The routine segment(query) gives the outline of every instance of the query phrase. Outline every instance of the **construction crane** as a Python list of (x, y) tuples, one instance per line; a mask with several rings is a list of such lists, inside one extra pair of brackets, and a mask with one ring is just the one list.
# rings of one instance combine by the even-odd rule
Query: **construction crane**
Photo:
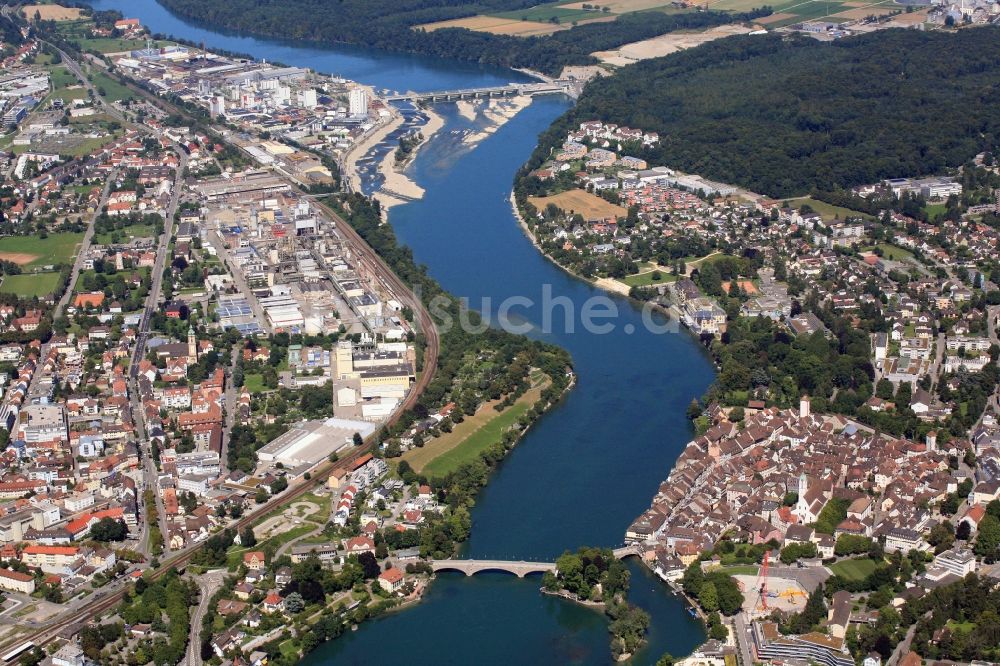
[(768, 611), (767, 602), (767, 580), (769, 565), (769, 560), (770, 550), (767, 550), (764, 555), (762, 567), (760, 571), (759, 582), (759, 601), (757, 607), (758, 610), (764, 611)]

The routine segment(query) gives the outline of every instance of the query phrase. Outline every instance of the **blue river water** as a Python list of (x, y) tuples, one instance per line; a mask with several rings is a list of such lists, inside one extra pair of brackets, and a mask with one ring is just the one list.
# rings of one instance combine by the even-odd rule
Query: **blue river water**
[[(626, 527), (647, 505), (692, 433), (684, 412), (691, 399), (702, 394), (714, 377), (711, 363), (688, 333), (652, 333), (637, 306), (566, 274), (540, 254), (518, 226), (509, 202), (513, 174), (532, 152), (539, 134), (571, 104), (564, 97), (541, 97), (474, 148), (461, 141), (473, 124), (448, 103), (435, 106), (446, 126), (423, 147), (407, 172), (426, 192), (423, 199), (391, 209), (389, 220), (400, 238), (446, 289), (469, 300), (472, 308), (495, 315), (513, 296), (520, 299), (504, 318), (535, 336), (569, 349), (579, 380), (564, 402), (537, 423), (495, 473), (472, 511), (473, 529), (462, 555), (475, 558), (549, 560), (580, 545), (620, 546)], [(361, 625), (358, 630), (324, 645), (304, 660), (308, 665), (405, 663), (416, 664), (603, 664), (611, 662), (606, 620), (599, 612), (538, 594), (538, 578), (485, 573), (469, 578), (456, 574), (441, 574), (417, 606)], [(500, 84), (524, 78), (518, 73), (437, 59), (344, 48), (333, 49), (225, 34), (177, 19), (152, 0), (91, 0), (94, 8), (119, 10), (157, 32), (292, 65), (306, 66), (390, 90), (436, 90)], [(632, 561), (632, 599), (653, 617), (647, 647), (634, 657), (634, 663), (651, 664), (665, 651), (685, 655), (705, 637), (699, 623), (690, 618), (681, 600), (643, 567)], [(608, 333), (586, 329), (582, 318), (587, 307), (597, 314), (613, 310), (617, 316), (593, 321), (611, 325)]]

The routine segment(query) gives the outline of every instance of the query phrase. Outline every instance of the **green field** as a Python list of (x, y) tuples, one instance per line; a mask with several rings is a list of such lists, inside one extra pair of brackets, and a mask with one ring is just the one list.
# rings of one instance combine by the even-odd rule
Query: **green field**
[(244, 386), (250, 394), (258, 394), (264, 392), (265, 389), (262, 375), (258, 373), (250, 373), (245, 375), (244, 382)]
[(22, 263), (22, 268), (29, 269), (52, 264), (67, 263), (74, 257), (78, 246), (82, 241), (83, 233), (54, 233), (43, 239), (32, 236), (13, 236), (0, 238), (0, 259), (7, 258), (2, 255), (8, 253), (28, 255), (35, 257)]
[(720, 570), (729, 575), (743, 575), (754, 576), (758, 575), (760, 567), (753, 565), (737, 565), (739, 566), (723, 567)]
[[(114, 53), (142, 49), (146, 47), (146, 41), (142, 39), (98, 38), (77, 39), (77, 41), (83, 51), (96, 51), (100, 53)], [(157, 47), (170, 44), (172, 43), (161, 40), (157, 40), (153, 43)]]
[(0, 293), (7, 293), (14, 294), (20, 297), (29, 298), (34, 296), (44, 297), (53, 293), (60, 284), (60, 274), (56, 272), (48, 272), (46, 273), (13, 275), (5, 276), (0, 283)]
[(849, 217), (862, 217), (866, 218), (871, 217), (865, 213), (834, 205), (808, 197), (799, 198), (788, 200), (789, 205), (797, 210), (803, 205), (808, 205), (817, 213), (822, 216), (825, 221), (837, 219), (843, 220)]
[(949, 619), (946, 624), (947, 628), (954, 632), (959, 632), (968, 634), (975, 630), (976, 626), (975, 622), (958, 622), (953, 619)]
[(887, 243), (881, 243), (877, 245), (866, 249), (881, 249), (883, 258), (898, 261), (910, 261), (914, 259), (913, 254), (909, 251), (903, 248)]
[(95, 243), (104, 245), (112, 243), (112, 238), (116, 232), (123, 238), (143, 238), (152, 237), (156, 234), (153, 225), (143, 224), (134, 224), (126, 227), (115, 232), (108, 232), (99, 234), (95, 234), (93, 241)]
[(76, 85), (80, 83), (76, 76), (65, 67), (61, 66), (55, 66), (50, 69), (50, 82), (53, 89), (64, 88), (71, 85)]
[(924, 210), (927, 214), (929, 219), (932, 220), (938, 215), (943, 215), (947, 210), (947, 206), (943, 202), (938, 204), (929, 204), (925, 205)]
[(864, 579), (876, 569), (876, 562), (868, 558), (859, 558), (855, 559), (841, 560), (830, 565), (829, 567), (833, 573), (849, 580), (860, 581)]
[(105, 91), (104, 99), (109, 102), (122, 100), (134, 97), (133, 94), (128, 88), (106, 74), (100, 71), (95, 70), (93, 74), (92, 83), (99, 93)]
[(523, 402), (514, 404), (456, 446), (430, 461), (421, 471), (429, 477), (443, 477), (456, 469), (465, 463), (476, 459), (480, 453), (499, 441), (503, 432), (517, 421), (528, 409), (530, 405)]
[[(51, 144), (48, 148), (64, 156), (77, 157), (84, 157), (97, 151), (105, 145), (114, 141), (119, 133), (103, 137), (83, 138), (78, 135), (68, 135), (69, 140)], [(38, 149), (32, 146), (14, 146), (12, 151), (15, 155)]]
[(638, 287), (653, 286), (673, 282), (677, 280), (677, 276), (668, 273), (660, 270), (660, 280), (654, 280), (653, 275), (655, 271), (650, 271), (627, 276), (619, 281), (629, 286), (640, 286)]

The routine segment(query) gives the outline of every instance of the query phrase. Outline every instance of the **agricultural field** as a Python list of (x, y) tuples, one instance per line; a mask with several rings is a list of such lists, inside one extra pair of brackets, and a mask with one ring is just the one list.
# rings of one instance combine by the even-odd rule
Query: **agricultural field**
[(83, 237), (83, 233), (53, 233), (42, 239), (36, 236), (12, 236), (0, 238), (0, 259), (11, 261), (19, 265), (24, 269), (29, 269), (62, 263), (68, 263), (72, 260)]
[(569, 23), (564, 25), (553, 23), (546, 23), (508, 18), (481, 15), (426, 24), (419, 27), (429, 31), (448, 28), (464, 28), (475, 31), (501, 35), (524, 36), (536, 36), (545, 35), (571, 27)]
[[(605, 7), (611, 14), (619, 14), (656, 9), (669, 11), (678, 8), (674, 4), (660, 0), (606, 0), (599, 2), (595, 1), (562, 3), (560, 7), (567, 10), (574, 9), (589, 11), (593, 14), (604, 11)], [(599, 10), (596, 13), (594, 9), (585, 10), (584, 5), (588, 5)]]
[(542, 197), (529, 197), (529, 202), (539, 210), (544, 210), (548, 204), (554, 204), (560, 209), (568, 213), (579, 213), (586, 219), (595, 219), (626, 216), (628, 212), (626, 208), (611, 203), (593, 194), (580, 189), (573, 189), (552, 196)]
[[(774, 14), (754, 21), (769, 29), (789, 25), (807, 20), (825, 19), (836, 23), (840, 23), (861, 19), (871, 15), (883, 15), (903, 8), (892, 0), (785, 0), (771, 4)], [(761, 5), (753, 0), (708, 0), (707, 4), (708, 8), (714, 10), (739, 12), (748, 11)]]
[(503, 18), (508, 18), (523, 21), (571, 23), (573, 21), (585, 21), (589, 19), (599, 18), (603, 15), (607, 16), (608, 12), (602, 12), (599, 8), (584, 10), (581, 3), (575, 3), (572, 7), (555, 3), (551, 3), (521, 10), (498, 13), (491, 15)]
[(9, 293), (25, 298), (37, 297), (42, 298), (50, 295), (58, 288), (60, 281), (60, 272), (47, 272), (46, 273), (11, 275), (4, 276), (0, 285), (0, 293)]
[(859, 581), (863, 580), (876, 569), (876, 562), (869, 558), (852, 559), (841, 560), (829, 565), (830, 570), (835, 574), (852, 581)]
[(655, 10), (670, 13), (680, 11), (677, 6), (663, 0), (610, 0), (606, 2), (550, 2), (523, 9), (475, 16), (426, 24), (419, 27), (428, 30), (447, 28), (464, 28), (475, 31), (501, 35), (526, 36), (541, 36), (567, 29), (575, 25), (614, 20), (617, 15), (639, 11)]
[(57, 4), (35, 4), (33, 5), (25, 5), (21, 11), (29, 20), (33, 19), (37, 13), (42, 20), (46, 21), (50, 20), (59, 21), (71, 21), (79, 19), (82, 15), (82, 10), (78, 8), (63, 7)]

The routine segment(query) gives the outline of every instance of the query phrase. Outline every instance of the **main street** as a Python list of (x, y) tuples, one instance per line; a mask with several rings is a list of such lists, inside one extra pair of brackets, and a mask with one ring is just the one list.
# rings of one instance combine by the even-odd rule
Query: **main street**
[[(151, 275), (151, 286), (141, 318), (130, 364), (129, 376), (132, 413), (138, 424), (137, 435), (141, 439), (144, 476), (143, 482), (144, 488), (153, 490), (161, 533), (164, 540), (164, 554), (169, 555), (169, 537), (164, 507), (161, 495), (158, 491), (158, 478), (149, 441), (146, 434), (142, 405), (139, 396), (136, 381), (139, 363), (145, 356), (151, 317), (159, 305), (166, 259), (173, 232), (174, 220), (183, 188), (183, 179), (188, 163), (188, 155), (185, 148), (171, 141), (171, 147), (178, 156), (179, 163), (175, 171), (170, 198), (164, 217), (164, 230), (159, 239)], [(104, 101), (87, 78), (80, 66), (65, 50), (58, 49), (64, 65), (82, 82), (107, 113), (123, 124), (163, 139), (164, 135), (160, 130), (141, 125), (130, 124), (118, 109)], [(104, 190), (101, 203), (89, 225), (83, 246), (88, 247), (93, 234), (93, 223), (106, 201), (113, 180), (110, 176)], [(144, 513), (142, 531), (140, 535), (140, 550), (148, 552), (149, 532)], [(82, 250), (74, 263), (74, 271), (70, 284), (74, 286), (82, 264), (83, 254)], [(71, 286), (60, 303), (60, 308), (65, 306), (66, 299), (73, 290)]]
[[(131, 386), (129, 391), (133, 414), (138, 423), (137, 436), (143, 444), (142, 449), (144, 476), (144, 487), (153, 491), (163, 544), (163, 555), (170, 555), (169, 533), (164, 504), (158, 485), (158, 477), (152, 455), (152, 446), (148, 438), (142, 405), (140, 400), (137, 380), (139, 364), (145, 356), (152, 313), (158, 309), (162, 288), (163, 275), (170, 242), (173, 232), (174, 219), (183, 188), (183, 177), (188, 161), (188, 155), (180, 145), (172, 144), (179, 157), (179, 163), (176, 170), (170, 199), (166, 213), (163, 233), (160, 237), (151, 277), (151, 287), (146, 299), (145, 306), (138, 329), (137, 336), (130, 367), (129, 378)], [(148, 547), (148, 538), (141, 542), (144, 548)]]

